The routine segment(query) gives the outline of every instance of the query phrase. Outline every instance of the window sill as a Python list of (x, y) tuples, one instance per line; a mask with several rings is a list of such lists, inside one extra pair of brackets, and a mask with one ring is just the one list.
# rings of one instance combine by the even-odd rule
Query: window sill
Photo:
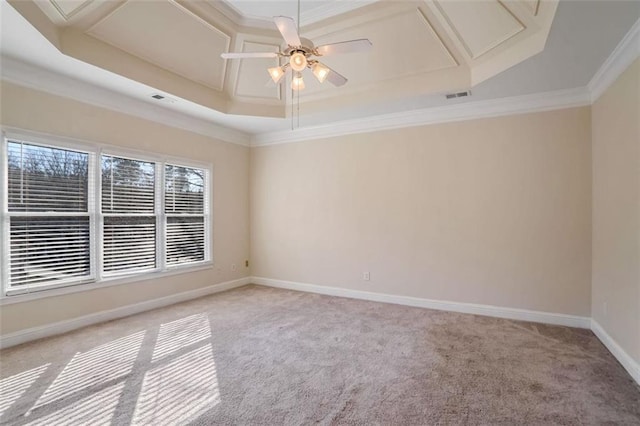
[(92, 281), (88, 283), (83, 283), (71, 284), (62, 287), (45, 289), (31, 292), (0, 297), (0, 306), (31, 301), (41, 299), (94, 290), (155, 279), (193, 272), (212, 269), (214, 263), (209, 261), (200, 263), (196, 265), (182, 266), (177, 266), (167, 270), (105, 278), (99, 281)]

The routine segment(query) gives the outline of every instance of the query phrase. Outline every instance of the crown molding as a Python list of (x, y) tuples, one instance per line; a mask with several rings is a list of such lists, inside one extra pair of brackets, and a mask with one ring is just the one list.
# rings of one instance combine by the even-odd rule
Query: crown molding
[(496, 99), (463, 103), (449, 106), (437, 107), (381, 115), (351, 120), (347, 120), (324, 125), (301, 128), (291, 131), (281, 131), (254, 135), (251, 142), (251, 146), (262, 146), (303, 141), (352, 134), (373, 132), (393, 129), (476, 119), (545, 111), (591, 105), (591, 94), (585, 86), (579, 88), (562, 90)]
[(594, 103), (606, 90), (640, 55), (640, 19), (638, 19), (610, 55), (601, 66), (589, 82), (587, 86), (591, 93), (591, 99)]
[(250, 135), (246, 133), (178, 112), (138, 99), (57, 73), (37, 66), (8, 57), (2, 56), (2, 80), (18, 85), (75, 100), (92, 105), (123, 113), (192, 132), (223, 141), (246, 146), (250, 145)]

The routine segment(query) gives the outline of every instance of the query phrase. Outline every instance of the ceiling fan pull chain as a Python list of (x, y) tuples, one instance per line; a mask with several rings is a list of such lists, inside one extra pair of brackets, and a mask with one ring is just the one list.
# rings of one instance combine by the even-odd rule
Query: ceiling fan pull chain
[(300, 34), (300, 0), (298, 0), (298, 17), (297, 15), (298, 34)]
[(297, 96), (297, 128), (301, 127), (300, 126), (300, 102), (299, 98), (300, 94), (300, 91), (298, 91)]
[(292, 87), (291, 92), (291, 129), (293, 132), (294, 128), (294, 99), (295, 93)]

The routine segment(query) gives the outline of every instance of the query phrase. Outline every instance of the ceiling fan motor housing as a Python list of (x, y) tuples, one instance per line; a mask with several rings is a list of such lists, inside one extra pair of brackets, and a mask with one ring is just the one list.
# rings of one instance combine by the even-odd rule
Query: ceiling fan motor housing
[(315, 51), (315, 47), (312, 41), (305, 38), (300, 38), (301, 44), (300, 46), (288, 46), (282, 50), (283, 56), (290, 56), (295, 53), (299, 52), (303, 53), (307, 58), (312, 55), (316, 55)]

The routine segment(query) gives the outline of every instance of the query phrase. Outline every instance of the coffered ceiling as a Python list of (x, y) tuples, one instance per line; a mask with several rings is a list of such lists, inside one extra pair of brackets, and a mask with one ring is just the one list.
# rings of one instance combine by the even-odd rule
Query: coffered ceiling
[[(439, 12), (436, 3), (395, 1), (349, 0), (302, 1), (302, 36), (314, 33), (314, 42), (342, 40), (361, 27), (372, 25), (373, 33), (353, 34), (370, 38), (376, 45), (371, 53), (339, 57), (326, 57), (321, 60), (350, 78), (348, 84), (339, 88), (316, 86), (312, 77), (305, 78), (309, 89), (301, 99), (300, 109), (295, 112), (297, 129), (293, 132), (288, 98), (290, 91), (264, 85), (269, 76), (252, 66), (268, 67), (272, 62), (266, 60), (221, 62), (220, 68), (224, 73), (223, 90), (214, 89), (215, 79), (194, 69), (181, 69), (180, 62), (167, 61), (166, 55), (186, 55), (190, 52), (165, 52), (148, 59), (141, 58), (159, 47), (155, 39), (136, 55), (88, 34), (92, 27), (95, 32), (106, 30), (97, 23), (126, 1), (2, 0), (0, 4), (0, 76), (2, 80), (183, 128), (234, 143), (257, 144), (265, 140), (288, 140), (321, 130), (367, 128), (378, 123), (397, 124), (398, 120), (436, 121), (445, 113), (483, 110), (488, 106), (524, 96), (553, 100), (557, 94), (566, 102), (566, 94), (578, 93), (581, 100), (588, 84), (619, 43), (640, 27), (640, 1), (622, 0), (560, 1), (542, 51), (477, 84), (467, 81), (465, 88), (472, 86), (472, 96), (446, 100), (444, 90), (433, 92), (420, 80), (435, 73), (423, 71), (447, 65), (447, 51), (459, 65), (434, 71), (450, 73), (453, 80), (464, 67), (464, 55), (475, 55), (478, 61), (492, 57), (492, 52), (481, 54), (482, 44), (476, 40), (455, 47), (446, 31), (440, 44), (431, 34), (441, 34), (442, 26), (430, 16)], [(230, 36), (230, 51), (274, 50), (281, 41), (270, 15), (279, 15), (282, 6), (290, 8), (283, 15), (295, 15), (296, 0), (266, 1), (234, 0), (230, 2), (178, 2), (180, 6), (202, 7), (219, 17), (214, 29), (204, 31), (214, 37), (220, 32)], [(543, 1), (517, 1), (520, 13), (539, 14)], [(367, 89), (367, 78), (386, 73), (395, 77)], [(380, 33), (388, 20), (396, 23), (389, 38)], [(197, 61), (219, 59), (219, 52), (205, 52)], [(391, 53), (379, 55), (379, 45), (391, 44)], [(375, 71), (353, 74), (347, 65), (356, 70), (378, 66)], [(510, 33), (508, 24), (502, 33), (493, 33), (497, 39)], [(394, 37), (402, 38), (400, 46), (387, 41)], [(167, 97), (159, 101), (150, 97), (156, 92)], [(522, 31), (501, 44), (506, 45), (521, 35)], [(177, 31), (172, 25), (165, 25), (168, 34)], [(253, 13), (241, 14), (242, 6)], [(418, 27), (414, 33), (404, 25)], [(170, 69), (162, 68), (165, 60)]]
[[(282, 49), (282, 39), (271, 19), (273, 15), (296, 15), (296, 1), (216, 1), (156, 0), (152, 1), (118, 0), (9, 0), (10, 4), (61, 52), (69, 56), (157, 89), (168, 94), (223, 113), (267, 117), (285, 117), (292, 99), (288, 81), (278, 86), (268, 84), (267, 68), (278, 65), (278, 59), (224, 60), (219, 55), (224, 52), (275, 52)], [(440, 0), (388, 1), (306, 1), (301, 1), (301, 35), (318, 45), (359, 38), (370, 38), (374, 47), (370, 52), (322, 58), (323, 62), (349, 79), (348, 84), (339, 88), (317, 82), (309, 72), (305, 74), (306, 88), (298, 98), (307, 113), (318, 113), (340, 107), (359, 107), (372, 102), (393, 101), (407, 96), (428, 95), (469, 89), (543, 50), (557, 7), (557, 0), (485, 0), (463, 1)]]

